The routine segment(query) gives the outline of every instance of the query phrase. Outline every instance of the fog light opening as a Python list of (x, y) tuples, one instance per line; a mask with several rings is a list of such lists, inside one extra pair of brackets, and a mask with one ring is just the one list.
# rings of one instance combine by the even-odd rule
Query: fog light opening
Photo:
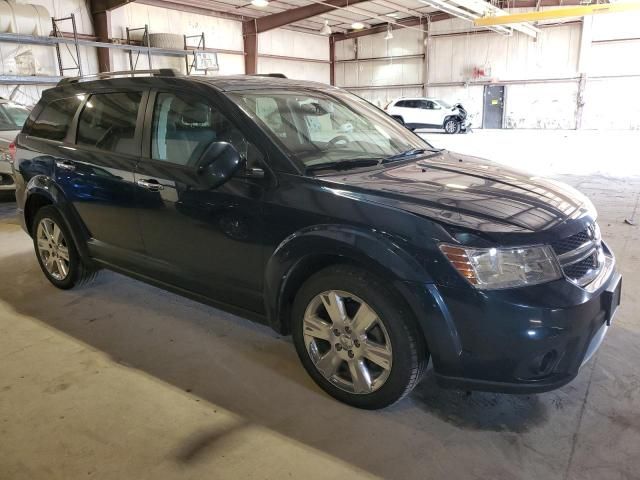
[(551, 372), (555, 365), (558, 355), (555, 350), (551, 350), (544, 355), (541, 360), (538, 369), (538, 375), (545, 375)]

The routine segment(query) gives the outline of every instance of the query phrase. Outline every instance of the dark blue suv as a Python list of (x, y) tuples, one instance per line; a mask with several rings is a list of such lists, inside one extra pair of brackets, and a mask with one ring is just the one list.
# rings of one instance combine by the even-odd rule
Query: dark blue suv
[(266, 77), (181, 77), (165, 71), (148, 76), (65, 82), (45, 92), (16, 140), (15, 168), (18, 204), (44, 274), (58, 288), (68, 289), (92, 279), (98, 270), (105, 267), (270, 325), (281, 334), (291, 334), (304, 367), (319, 386), (341, 401), (363, 408), (382, 408), (400, 399), (418, 383), (430, 359), (440, 385), (503, 392), (541, 392), (567, 384), (600, 345), (620, 301), (621, 276), (616, 272), (613, 254), (601, 239), (592, 203), (574, 189), (554, 181), (531, 177), (480, 159), (436, 149), (378, 109), (354, 95), (326, 85)]

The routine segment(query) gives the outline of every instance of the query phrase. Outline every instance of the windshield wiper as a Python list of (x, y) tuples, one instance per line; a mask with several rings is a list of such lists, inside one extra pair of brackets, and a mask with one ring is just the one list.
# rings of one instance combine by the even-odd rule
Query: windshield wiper
[(398, 154), (386, 157), (382, 161), (382, 163), (385, 163), (403, 159), (409, 157), (426, 153), (427, 151), (437, 153), (444, 149), (432, 149), (418, 148), (416, 149), (410, 149), (406, 151), (402, 152)]
[(363, 159), (352, 159), (328, 162), (307, 166), (304, 172), (308, 173), (323, 170), (346, 170), (360, 167), (373, 166), (380, 164), (380, 159), (365, 158)]

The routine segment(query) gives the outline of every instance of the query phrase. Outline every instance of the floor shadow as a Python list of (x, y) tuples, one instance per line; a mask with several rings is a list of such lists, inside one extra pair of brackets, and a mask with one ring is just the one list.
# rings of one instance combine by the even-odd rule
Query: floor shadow
[(539, 395), (508, 395), (485, 392), (469, 392), (439, 388), (436, 383), (435, 376), (431, 370), (414, 391), (412, 395), (414, 399), (427, 413), (436, 415), (445, 421), (457, 427), (466, 429), (488, 431), (522, 433), (527, 431), (532, 427), (542, 424), (548, 420), (547, 408), (540, 399)]

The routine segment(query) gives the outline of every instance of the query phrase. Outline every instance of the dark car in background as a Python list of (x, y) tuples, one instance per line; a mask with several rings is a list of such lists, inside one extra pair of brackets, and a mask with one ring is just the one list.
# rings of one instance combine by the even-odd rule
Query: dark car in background
[(12, 144), (16, 136), (20, 131), (24, 123), (29, 116), (30, 110), (11, 101), (0, 97), (0, 192), (7, 191), (13, 191), (15, 187), (12, 171)]
[(444, 386), (504, 392), (540, 392), (557, 388), (572, 380), (603, 340), (620, 300), (621, 277), (615, 270), (614, 255), (601, 238), (594, 207), (588, 199), (565, 184), (533, 177), (480, 159), (437, 149), (367, 102), (340, 89), (320, 84), (265, 77), (182, 77), (156, 71), (155, 76), (66, 82), (45, 92), (17, 139), (16, 166), (18, 205), (44, 274), (56, 287), (68, 289), (89, 281), (100, 268), (107, 268), (268, 324), (282, 334), (291, 334), (304, 367), (319, 386), (339, 400), (361, 408), (382, 408), (404, 397), (420, 380), (431, 358), (438, 383)]

